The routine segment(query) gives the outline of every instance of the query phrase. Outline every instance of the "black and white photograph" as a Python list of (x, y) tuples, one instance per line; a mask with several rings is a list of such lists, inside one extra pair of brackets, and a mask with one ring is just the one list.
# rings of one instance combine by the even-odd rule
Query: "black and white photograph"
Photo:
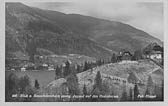
[(165, 42), (164, 37), (164, 2), (146, 2), (142, 1), (122, 2), (85, 1), (81, 2), (65, 2), (61, 1), (51, 2), (37, 2), (33, 1), (27, 2), (5, 2), (5, 84), (5, 102), (164, 102), (164, 51), (164, 46)]

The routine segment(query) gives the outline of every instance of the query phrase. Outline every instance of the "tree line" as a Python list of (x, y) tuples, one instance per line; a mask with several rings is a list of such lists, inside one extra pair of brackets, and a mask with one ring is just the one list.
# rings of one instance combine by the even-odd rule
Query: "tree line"
[[(10, 73), (9, 75), (5, 77), (5, 100), (6, 102), (11, 101), (31, 101), (35, 93), (40, 89), (40, 85), (37, 79), (35, 79), (34, 83), (34, 87), (31, 83), (30, 79), (27, 75), (20, 77), (19, 77), (13, 73)], [(22, 94), (29, 96), (25, 98), (20, 98), (19, 96)], [(13, 95), (17, 95), (18, 97), (12, 97)]]

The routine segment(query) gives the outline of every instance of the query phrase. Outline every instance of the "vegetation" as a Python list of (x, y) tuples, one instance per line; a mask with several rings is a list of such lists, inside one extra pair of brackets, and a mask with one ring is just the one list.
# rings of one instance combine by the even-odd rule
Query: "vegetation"
[(100, 71), (98, 71), (95, 78), (95, 83), (94, 88), (98, 88), (101, 89), (102, 85), (102, 81)]
[(78, 80), (77, 75), (76, 77), (76, 73), (74, 73), (70, 74), (67, 78), (67, 84), (69, 91), (70, 96), (71, 95), (75, 95), (79, 94)]
[(117, 62), (117, 57), (115, 53), (113, 53), (111, 60), (112, 64), (113, 63)]
[(135, 84), (134, 91), (134, 101), (135, 101), (139, 100), (138, 95), (140, 94), (139, 91), (138, 86), (139, 85)]
[(129, 101), (132, 101), (133, 99), (133, 92), (132, 88), (130, 88), (129, 93)]
[(87, 95), (87, 89), (85, 84), (84, 83), (83, 90), (83, 94), (86, 95)]
[(126, 92), (126, 87), (124, 87), (124, 89), (122, 93), (121, 100), (122, 101), (127, 101), (128, 99), (127, 90)]
[[(6, 102), (11, 101), (31, 101), (35, 92), (34, 88), (31, 86), (29, 77), (26, 75), (20, 78), (18, 78), (15, 74), (11, 73), (9, 76), (6, 76), (5, 81), (5, 100)], [(18, 97), (22, 94), (29, 95), (25, 98), (22, 98)], [(14, 98), (14, 97), (11, 96), (16, 95), (18, 96)]]
[(70, 73), (71, 75), (70, 64), (68, 60), (65, 64), (65, 65), (63, 73), (64, 71), (63, 75), (65, 76), (68, 76)]
[(40, 87), (40, 86), (37, 79), (36, 78), (34, 87), (37, 89), (41, 88)]
[(132, 60), (138, 60), (143, 59), (143, 55), (142, 50), (137, 50), (135, 51), (134, 52), (134, 56), (133, 54)]

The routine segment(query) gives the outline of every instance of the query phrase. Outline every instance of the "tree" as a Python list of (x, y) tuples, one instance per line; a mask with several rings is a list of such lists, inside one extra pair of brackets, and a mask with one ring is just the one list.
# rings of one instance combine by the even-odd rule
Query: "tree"
[(61, 68), (57, 66), (55, 70), (55, 80), (59, 78), (59, 76), (60, 78), (62, 73), (61, 72)]
[(142, 51), (141, 50), (137, 50), (134, 52), (134, 56), (133, 56), (135, 60), (143, 59), (142, 58)]
[[(155, 85), (155, 92), (157, 96), (157, 98), (159, 101), (163, 101), (164, 99), (164, 80), (162, 80), (161, 85), (161, 87), (159, 87)], [(159, 90), (159, 91), (158, 92), (158, 90)]]
[(96, 65), (101, 66), (103, 63), (104, 62), (100, 59), (96, 61)]
[(88, 62), (86, 61), (85, 60), (84, 67), (83, 71), (85, 71), (89, 69)]
[(148, 86), (152, 86), (152, 88), (154, 84), (151, 76), (149, 74), (148, 78), (147, 83)]
[(18, 86), (18, 80), (19, 80), (17, 76), (15, 74), (11, 73), (11, 74), (8, 75), (10, 76), (6, 76), (5, 79), (5, 101), (10, 101), (12, 99), (12, 95), (17, 93), (18, 88), (17, 90)]
[(115, 63), (117, 60), (115, 53), (113, 53), (111, 60), (112, 63)]
[(75, 73), (71, 73), (67, 78), (67, 84), (69, 91), (70, 96), (71, 95), (75, 95), (79, 93), (78, 80), (77, 75)]
[(83, 90), (83, 94), (86, 95), (87, 95), (87, 89), (85, 84), (84, 83)]
[(98, 71), (95, 78), (94, 85), (93, 84), (92, 94), (96, 95), (100, 95), (102, 90), (102, 81), (100, 71)]
[(71, 71), (70, 75), (72, 73), (77, 74), (77, 70), (76, 70), (75, 66), (71, 66), (70, 69), (70, 73)]
[(137, 101), (138, 99), (139, 91), (138, 86), (139, 85), (135, 84), (134, 91), (134, 100)]
[(35, 83), (34, 87), (37, 89), (41, 88), (40, 87), (37, 79), (35, 79)]
[(95, 88), (96, 88), (96, 87), (100, 89), (101, 89), (102, 85), (102, 81), (100, 71), (98, 71), (95, 78), (95, 86), (94, 84)]
[[(151, 93), (151, 89), (148, 87), (146, 88), (145, 95), (144, 96), (151, 95), (152, 93)], [(152, 98), (143, 98), (148, 101), (152, 100)], [(157, 87), (154, 87), (154, 89), (156, 90), (155, 88)], [(158, 95), (156, 94), (156, 95)], [(157, 93), (157, 92), (156, 92)], [(157, 96), (158, 97), (158, 96)], [(155, 99), (156, 99), (156, 98)]]
[(138, 82), (139, 80), (137, 77), (136, 73), (134, 72), (130, 72), (128, 78), (127, 79), (129, 83), (133, 83), (134, 84)]
[(129, 95), (129, 100), (132, 101), (133, 99), (133, 93), (132, 88), (130, 88)]
[(78, 74), (79, 73), (81, 72), (81, 68), (80, 65), (77, 65), (77, 70), (76, 68)]
[(146, 93), (149, 95), (153, 94), (154, 90), (154, 83), (151, 76), (149, 74), (147, 82), (147, 86)]
[(122, 93), (121, 100), (122, 101), (127, 101), (127, 94), (126, 89), (125, 87)]
[(33, 98), (35, 93), (35, 89), (33, 87), (29, 86), (28, 85), (25, 89), (25, 94), (29, 95), (28, 96), (26, 99), (25, 97), (25, 101), (29, 102), (32, 101), (32, 97)]
[(20, 89), (21, 94), (22, 93), (25, 93), (25, 90), (27, 86), (32, 86), (30, 84), (30, 80), (28, 76), (26, 75), (22, 77), (19, 79), (19, 84), (18, 85)]
[(65, 64), (64, 73), (65, 78), (66, 76), (70, 75), (71, 71), (70, 73), (70, 64), (68, 60)]
[(154, 46), (159, 45), (156, 43), (151, 43), (148, 45), (144, 48), (143, 48), (142, 52), (143, 50), (143, 54), (147, 55), (151, 53)]
[(102, 95), (108, 95), (110, 93), (110, 89), (109, 82), (108, 81), (104, 81), (101, 86), (101, 89), (100, 90)]
[[(29, 77), (27, 75), (23, 76), (20, 78), (19, 78), (14, 74), (13, 73), (11, 74), (10, 75), (6, 77), (5, 82), (5, 100), (8, 101), (12, 101), (16, 100), (16, 99), (14, 99), (12, 98), (12, 94), (16, 94), (18, 95), (23, 94), (27, 94), (28, 96), (28, 98), (17, 98), (17, 99), (17, 101), (31, 101), (30, 97), (31, 99), (32, 98), (35, 92), (35, 90), (33, 90), (33, 89), (30, 83), (31, 83)], [(31, 97), (30, 96), (31, 94)]]
[(145, 96), (148, 95), (150, 95), (149, 87), (148, 89), (147, 87), (145, 94)]
[(61, 64), (59, 68), (60, 68), (60, 77), (64, 77), (64, 68)]

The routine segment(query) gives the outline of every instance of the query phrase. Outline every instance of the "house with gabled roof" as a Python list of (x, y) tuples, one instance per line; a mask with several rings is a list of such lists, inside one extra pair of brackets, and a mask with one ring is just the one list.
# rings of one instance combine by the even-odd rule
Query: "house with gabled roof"
[(161, 46), (157, 45), (155, 46), (154, 46), (150, 54), (150, 59), (157, 60), (161, 60), (163, 57), (163, 48)]
[(127, 50), (123, 51), (121, 51), (118, 53), (117, 60), (118, 62), (125, 61), (131, 61), (133, 55)]

